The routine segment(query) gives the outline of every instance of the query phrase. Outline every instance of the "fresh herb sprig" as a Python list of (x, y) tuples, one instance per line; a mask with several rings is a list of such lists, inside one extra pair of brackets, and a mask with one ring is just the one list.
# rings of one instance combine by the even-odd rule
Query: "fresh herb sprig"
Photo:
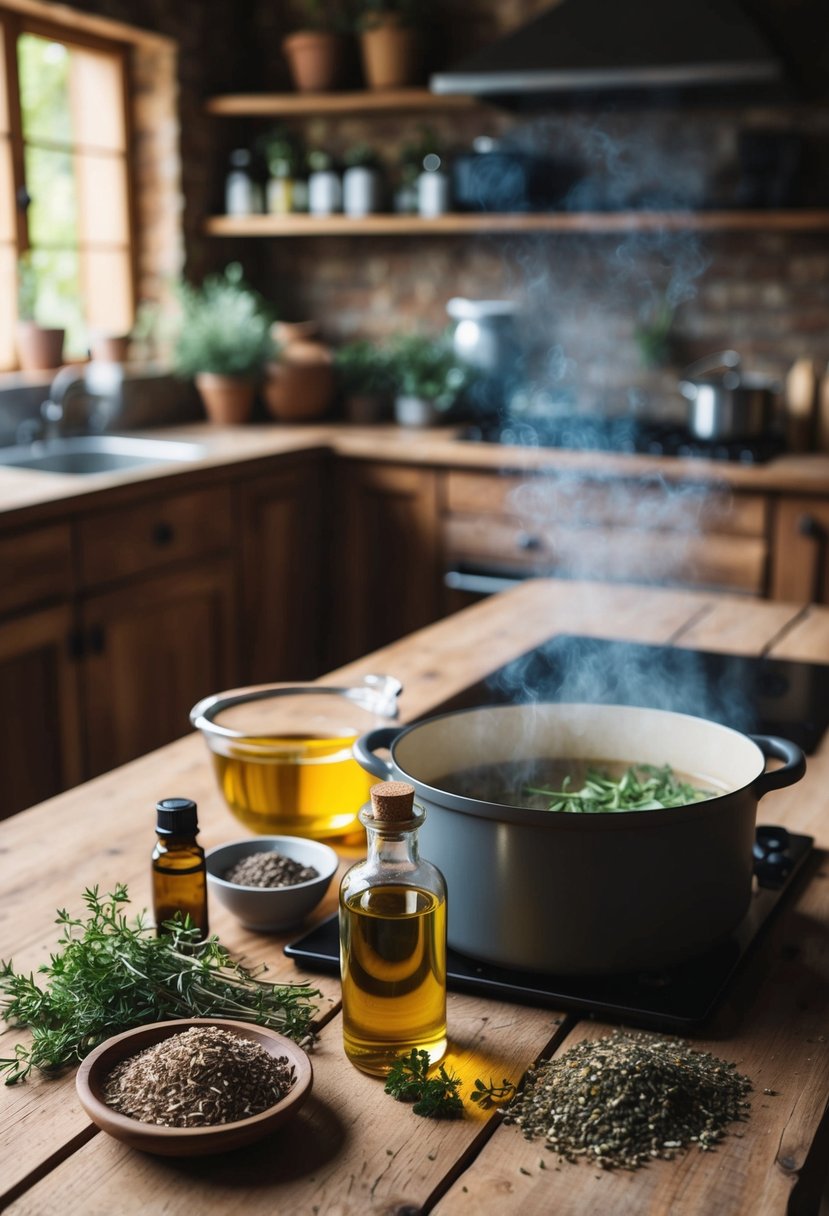
[(485, 1110), (504, 1105), (515, 1097), (517, 1090), (516, 1085), (504, 1077), (500, 1085), (495, 1084), (490, 1076), (489, 1084), (487, 1085), (479, 1078), (475, 1080), (473, 1090), (469, 1097), (472, 1102), (478, 1104), (480, 1108)]
[(386, 1080), (385, 1091), (400, 1101), (413, 1102), (412, 1112), (425, 1117), (451, 1119), (461, 1117), (463, 1113), (463, 1103), (458, 1092), (462, 1078), (448, 1073), (442, 1063), (434, 1077), (429, 1078), (429, 1057), (426, 1051), (413, 1048), (408, 1056), (401, 1056), (394, 1062)]
[(34, 1067), (47, 1074), (79, 1062), (105, 1038), (139, 1025), (184, 1017), (231, 1018), (259, 1023), (300, 1041), (308, 1036), (318, 990), (299, 984), (273, 984), (259, 978), (267, 967), (250, 970), (234, 960), (215, 936), (202, 941), (197, 927), (179, 917), (165, 924), (169, 934), (158, 937), (140, 913), (130, 924), (121, 906), (129, 902), (126, 885), (118, 884), (112, 892), (101, 896), (96, 885), (82, 894), (89, 914), (85, 920), (72, 918), (66, 910), (58, 910), (57, 923), (65, 927), (56, 951), (38, 971), (49, 977), (45, 987), (40, 987), (32, 974), (15, 973), (12, 961), (0, 963), (0, 1012), (11, 1025), (31, 1028), (32, 1045), (17, 1044), (12, 1057), (0, 1058), (0, 1072), (8, 1085), (24, 1080)]
[(559, 790), (525, 785), (525, 792), (550, 798), (549, 811), (587, 813), (660, 809), (685, 805), (708, 799), (712, 794), (677, 778), (670, 766), (637, 765), (629, 767), (620, 779), (614, 779), (599, 770), (588, 769), (583, 788), (572, 791), (570, 777), (565, 777)]

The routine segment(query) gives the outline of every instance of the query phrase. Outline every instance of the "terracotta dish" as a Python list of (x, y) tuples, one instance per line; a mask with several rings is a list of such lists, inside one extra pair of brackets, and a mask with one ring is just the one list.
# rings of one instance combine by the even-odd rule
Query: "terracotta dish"
[[(137, 1149), (163, 1156), (192, 1156), (231, 1150), (266, 1136), (295, 1114), (311, 1091), (313, 1078), (311, 1063), (306, 1053), (291, 1040), (269, 1029), (249, 1023), (220, 1019), (182, 1019), (142, 1026), (110, 1038), (93, 1050), (80, 1065), (76, 1080), (78, 1097), (88, 1116), (103, 1131)], [(105, 1103), (103, 1096), (106, 1077), (121, 1060), (176, 1034), (195, 1026), (218, 1026), (255, 1041), (273, 1056), (286, 1057), (295, 1068), (296, 1080), (288, 1094), (274, 1106), (252, 1117), (231, 1123), (199, 1128), (175, 1128), (140, 1122), (117, 1112)]]

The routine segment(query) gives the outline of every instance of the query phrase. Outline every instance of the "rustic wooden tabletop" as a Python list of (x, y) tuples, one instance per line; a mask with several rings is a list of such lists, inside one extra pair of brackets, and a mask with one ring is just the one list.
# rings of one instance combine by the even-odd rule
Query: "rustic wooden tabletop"
[[(824, 741), (801, 784), (767, 796), (759, 818), (812, 834), (820, 847), (712, 1019), (693, 1044), (730, 1060), (754, 1082), (751, 1117), (711, 1153), (697, 1151), (630, 1173), (564, 1163), (493, 1114), (468, 1104), (464, 1119), (449, 1123), (421, 1119), (348, 1064), (342, 1050), (337, 980), (312, 976), (321, 993), (313, 1094), (294, 1121), (257, 1145), (215, 1158), (163, 1159), (135, 1152), (92, 1127), (75, 1099), (74, 1073), (3, 1089), (0, 1101), (0, 1206), (16, 1216), (215, 1212), (244, 1214), (286, 1212), (341, 1216), (353, 1213), (536, 1214), (635, 1213), (710, 1216), (817, 1211), (827, 1163), (829, 1078), (829, 870), (823, 848), (829, 847), (829, 740)], [(829, 610), (701, 593), (534, 581), (419, 632), (335, 673), (340, 678), (387, 670), (405, 683), (400, 712), (409, 720), (434, 708), (512, 657), (560, 631), (806, 660), (829, 661)], [(22, 969), (36, 969), (56, 943), (55, 908), (80, 912), (83, 888), (126, 882), (137, 909), (148, 905), (155, 800), (181, 793), (198, 800), (206, 847), (244, 835), (219, 798), (201, 739), (191, 736), (0, 824), (4, 892), (0, 912), (0, 955)], [(536, 1058), (606, 1032), (608, 1026), (571, 1014), (455, 993), (449, 995), (450, 1067), (462, 1076), (466, 1097), (476, 1075), (519, 1078)], [(265, 960), (274, 979), (305, 978), (282, 953), (286, 937), (252, 935), (216, 905), (211, 927), (250, 962)], [(7, 1029), (0, 1038), (0, 1055), (6, 1055), (24, 1032)], [(334, 886), (314, 918), (326, 918), (337, 906)], [(343, 869), (357, 854), (344, 854)]]

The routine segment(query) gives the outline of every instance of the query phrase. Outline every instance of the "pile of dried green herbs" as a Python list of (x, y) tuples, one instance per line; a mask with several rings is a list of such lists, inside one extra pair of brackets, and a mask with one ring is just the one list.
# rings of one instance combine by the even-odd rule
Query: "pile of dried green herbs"
[(571, 1162), (583, 1157), (602, 1168), (635, 1169), (657, 1158), (670, 1159), (691, 1143), (706, 1151), (724, 1136), (729, 1123), (748, 1118), (750, 1081), (731, 1065), (706, 1052), (693, 1050), (683, 1041), (618, 1030), (598, 1040), (585, 1040), (529, 1071), (525, 1087), (508, 1108), (504, 1120), (520, 1126), (527, 1139), (545, 1137), (547, 1147)]
[(216, 937), (200, 940), (200, 930), (180, 918), (167, 923), (167, 935), (158, 937), (140, 914), (130, 923), (121, 907), (129, 901), (125, 884), (101, 897), (96, 886), (82, 894), (89, 913), (86, 920), (75, 919), (61, 909), (56, 922), (64, 927), (57, 952), (38, 970), (49, 978), (42, 989), (31, 975), (14, 972), (12, 961), (0, 963), (0, 1011), (10, 1025), (30, 1027), (31, 1045), (16, 1044), (14, 1056), (0, 1059), (0, 1072), (8, 1085), (22, 1080), (35, 1068), (48, 1073), (79, 1062), (97, 1045), (110, 1036), (139, 1025), (185, 1017), (229, 1018), (260, 1023), (301, 1042), (309, 1036), (319, 991), (302, 984), (273, 984), (259, 978), (266, 967), (250, 970), (234, 960)]
[(643, 765), (630, 766), (619, 779), (615, 779), (598, 769), (588, 770), (583, 787), (577, 790), (571, 789), (571, 779), (566, 776), (560, 789), (540, 788), (526, 785), (524, 792), (543, 796), (550, 799), (549, 810), (558, 812), (589, 813), (661, 809), (685, 805), (712, 798), (713, 792), (700, 789), (677, 777), (670, 766)]

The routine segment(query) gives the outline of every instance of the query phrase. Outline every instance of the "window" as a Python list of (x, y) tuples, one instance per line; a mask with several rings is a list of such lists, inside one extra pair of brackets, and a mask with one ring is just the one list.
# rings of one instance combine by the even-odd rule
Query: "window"
[(0, 268), (0, 369), (16, 366), (14, 331), (17, 317), (16, 259), (28, 251), (35, 285), (35, 318), (40, 324), (66, 328), (65, 357), (81, 357), (87, 352), (90, 332), (127, 333), (133, 324), (135, 298), (133, 264), (125, 46), (0, 10)]

